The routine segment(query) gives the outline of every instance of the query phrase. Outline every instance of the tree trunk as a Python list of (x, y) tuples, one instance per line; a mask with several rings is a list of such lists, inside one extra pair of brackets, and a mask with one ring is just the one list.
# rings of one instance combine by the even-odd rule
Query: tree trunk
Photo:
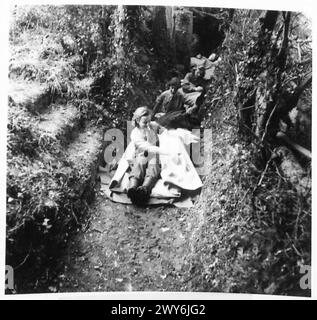
[(114, 32), (115, 54), (115, 55), (117, 62), (118, 67), (123, 64), (125, 57), (126, 52), (125, 54), (124, 44), (129, 42), (128, 41), (128, 31), (125, 26), (126, 12), (125, 6), (119, 5), (116, 10), (114, 14), (114, 21), (115, 27)]
[(263, 34), (265, 34), (270, 37), (272, 32), (275, 26), (279, 13), (278, 11), (265, 11), (261, 14), (260, 19), (261, 24), (260, 31), (260, 35)]
[(183, 8), (175, 11), (175, 35), (176, 55), (177, 63), (182, 64), (186, 68), (188, 68), (190, 63), (191, 49), (191, 45), (193, 37), (193, 13), (190, 11)]
[[(158, 68), (158, 77), (164, 79), (169, 68), (175, 64), (175, 45), (173, 27), (174, 29), (173, 14), (173, 9), (171, 12), (171, 8), (168, 8), (160, 6), (155, 6), (153, 12), (152, 35), (152, 39), (154, 48), (157, 54), (160, 58), (160, 64)], [(167, 19), (173, 19), (168, 21)]]

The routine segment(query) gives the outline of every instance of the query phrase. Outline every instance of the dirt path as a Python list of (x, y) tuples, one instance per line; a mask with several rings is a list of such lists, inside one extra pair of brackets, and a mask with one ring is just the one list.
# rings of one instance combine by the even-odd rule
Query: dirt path
[(92, 209), (93, 213), (85, 231), (80, 231), (71, 242), (62, 259), (62, 271), (58, 276), (56, 286), (50, 287), (50, 290), (62, 292), (84, 291), (188, 291), (188, 284), (191, 279), (191, 265), (190, 260), (192, 236), (198, 221), (197, 217), (193, 216), (193, 211), (170, 207), (138, 208), (133, 206), (113, 203), (100, 192)]
[[(196, 265), (200, 265), (198, 252), (195, 252), (197, 247), (196, 243), (200, 238), (199, 234), (205, 219), (203, 211), (205, 186), (192, 209), (180, 209), (173, 207), (162, 206), (142, 208), (115, 203), (107, 199), (101, 190), (97, 192), (96, 200), (91, 207), (90, 219), (85, 227), (74, 236), (69, 243), (59, 264), (58, 272), (48, 290), (55, 292), (67, 292), (124, 291), (195, 291), (196, 287), (193, 281), (202, 273)], [(208, 142), (205, 154), (208, 168), (211, 164), (211, 144)], [(212, 136), (206, 136), (206, 141), (211, 141)]]

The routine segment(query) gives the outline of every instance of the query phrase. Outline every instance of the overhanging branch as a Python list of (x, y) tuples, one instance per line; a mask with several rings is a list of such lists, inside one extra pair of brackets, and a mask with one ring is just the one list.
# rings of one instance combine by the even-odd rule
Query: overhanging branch
[(309, 158), (310, 159), (312, 158), (311, 151), (310, 151), (294, 142), (284, 133), (282, 132), (278, 132), (276, 137), (280, 139), (293, 149), (297, 151), (303, 155)]

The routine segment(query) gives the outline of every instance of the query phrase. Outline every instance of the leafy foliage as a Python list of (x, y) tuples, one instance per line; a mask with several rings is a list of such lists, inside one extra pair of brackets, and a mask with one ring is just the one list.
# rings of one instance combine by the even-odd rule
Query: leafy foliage
[[(76, 186), (81, 184), (83, 179), (85, 179), (85, 172), (78, 172), (71, 169), (73, 164), (67, 163), (65, 159), (57, 159), (48, 155), (44, 161), (36, 160), (30, 161), (27, 157), (17, 156), (8, 159), (7, 184), (7, 199), (8, 203), (7, 214), (7, 259), (16, 267), (24, 258), (32, 246), (31, 256), (38, 256), (38, 261), (42, 263), (50, 256), (54, 255), (55, 250), (64, 242), (70, 232), (76, 224), (76, 217), (81, 215), (82, 209), (85, 205), (85, 199), (81, 199), (80, 192), (76, 192)], [(42, 251), (46, 246), (53, 247), (53, 251)]]
[[(297, 286), (299, 265), (310, 264), (310, 193), (303, 195), (280, 174), (277, 161), (263, 156), (263, 143), (254, 138), (254, 118), (250, 117), (250, 127), (246, 139), (237, 132), (240, 108), (255, 108), (257, 88), (261, 94), (268, 90), (267, 98), (278, 100), (281, 92), (291, 94), (311, 70), (309, 29), (298, 28), (296, 22), (300, 15), (291, 20), (286, 58), (281, 69), (277, 57), (282, 44), (282, 36), (286, 15), (280, 14), (270, 38), (257, 38), (262, 11), (236, 10), (232, 17), (229, 12), (203, 10), (210, 14), (217, 14), (223, 21), (222, 27), (226, 34), (221, 53), (222, 62), (216, 68), (216, 78), (206, 96), (206, 127), (213, 127), (215, 142), (213, 165), (205, 182), (206, 198), (197, 210), (205, 219), (194, 248), (192, 272), (197, 276), (192, 282), (193, 290), (282, 294), (302, 294)], [(85, 121), (122, 128), (133, 112), (140, 105), (151, 106), (162, 85), (156, 78), (163, 61), (168, 61), (167, 56), (159, 57), (153, 46), (153, 35), (148, 27), (151, 22), (147, 9), (139, 6), (120, 7), (102, 6), (24, 6), (14, 8), (10, 38), (12, 57), (10, 64), (10, 77), (47, 83), (52, 94), (69, 100), (77, 107)], [(87, 211), (91, 193), (83, 196), (85, 188), (92, 189), (91, 173), (68, 160), (59, 140), (44, 134), (36, 129), (35, 118), (22, 107), (10, 103), (8, 129), (7, 212), (7, 259), (15, 266), (22, 267), (31, 253), (37, 265), (57, 251), (56, 247), (66, 242), (70, 233)], [(299, 100), (298, 109), (305, 111), (307, 119), (293, 126), (293, 137), (299, 136), (294, 127), (308, 127), (311, 110), (311, 87)], [(298, 141), (308, 140), (305, 133)], [(267, 69), (271, 75), (267, 84)]]
[(39, 269), (45, 260), (56, 253), (56, 249), (65, 242), (68, 236), (77, 224), (91, 198), (83, 196), (83, 190), (87, 187), (89, 172), (89, 168), (78, 168), (78, 164), (73, 163), (68, 160), (60, 141), (53, 137), (44, 134), (36, 130), (35, 121), (28, 112), (20, 107), (11, 106), (9, 110), (7, 166), (7, 262), (15, 267), (22, 266), (25, 258), (27, 258), (26, 266), (36, 257)]
[[(123, 65), (116, 64), (115, 47), (123, 45), (120, 41), (114, 42), (115, 25), (113, 21), (115, 12), (114, 7), (104, 6), (24, 6), (15, 8), (10, 33), (10, 40), (12, 56), (10, 63), (10, 76), (13, 80), (22, 78), (30, 82), (45, 83), (57, 103), (70, 103), (78, 108), (81, 120), (109, 126), (123, 126), (135, 108), (141, 104), (150, 103), (146, 94), (154, 93), (155, 82), (151, 78), (151, 68), (147, 60), (143, 61), (147, 47), (142, 36), (139, 32), (143, 25), (142, 10), (138, 7), (129, 7), (125, 26), (131, 31), (125, 45), (126, 58)], [(66, 243), (69, 235), (80, 223), (89, 209), (87, 203), (93, 199), (95, 181), (91, 181), (92, 171), (90, 164), (82, 166), (69, 160), (59, 137), (52, 136), (39, 129), (37, 122), (42, 116), (32, 114), (24, 107), (11, 101), (9, 105), (7, 171), (7, 262), (20, 271), (17, 276), (24, 274), (29, 267), (36, 264), (40, 270), (46, 262), (57, 254), (59, 247)], [(144, 85), (145, 92), (139, 89)]]
[[(113, 126), (121, 128), (125, 126), (125, 121), (131, 118), (132, 113), (139, 105), (147, 105), (150, 107), (154, 100), (158, 85), (153, 77), (152, 68), (155, 63), (154, 59), (148, 56), (150, 49), (149, 35), (145, 23), (144, 8), (137, 6), (130, 6), (124, 9), (124, 17), (117, 18), (118, 12), (115, 10), (110, 14), (111, 22), (108, 28), (110, 32), (109, 45), (109, 55), (101, 59), (96, 59), (92, 66), (90, 73), (95, 78), (94, 87), (94, 92), (98, 103), (104, 106), (104, 115), (105, 119), (111, 119)], [(117, 56), (123, 56), (124, 60)], [(118, 24), (121, 24), (120, 28)]]
[[(239, 117), (234, 106), (237, 92), (245, 83), (245, 88), (259, 86), (262, 79), (241, 73), (248, 64), (253, 63), (252, 56), (247, 55), (247, 48), (254, 43), (253, 36), (258, 27), (257, 23), (260, 12), (242, 10), (236, 13), (230, 30), (228, 30), (222, 55), (222, 61), (216, 69), (217, 77), (207, 95), (207, 126), (213, 128), (213, 161), (210, 167), (210, 173), (205, 181), (205, 193), (201, 203), (204, 214), (204, 222), (194, 248), (192, 271), (194, 279), (190, 287), (200, 291), (239, 292), (298, 295), (310, 295), (310, 290), (304, 291), (299, 288), (300, 271), (301, 265), (311, 265), (311, 192), (302, 195), (280, 172), (278, 159), (263, 158), (263, 144), (253, 136), (251, 130), (247, 131), (248, 139), (238, 134), (239, 130)], [(289, 58), (283, 80), (289, 79), (290, 74), (287, 68), (296, 62)], [(308, 176), (310, 176), (310, 163), (306, 166)], [(233, 31), (239, 32), (239, 38)], [(259, 68), (267, 68), (261, 64)], [(299, 78), (303, 75), (296, 73)], [(309, 110), (310, 102), (306, 105)]]

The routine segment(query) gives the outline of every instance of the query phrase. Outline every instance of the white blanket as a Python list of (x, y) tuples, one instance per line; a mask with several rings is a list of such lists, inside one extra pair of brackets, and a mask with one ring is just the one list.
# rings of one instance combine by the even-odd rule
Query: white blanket
[[(168, 203), (172, 203), (177, 206), (184, 207), (188, 207), (192, 206), (192, 198), (196, 195), (198, 190), (202, 187), (202, 183), (193, 164), (190, 159), (185, 146), (191, 143), (197, 142), (197, 138), (187, 130), (183, 129), (175, 129), (171, 130), (164, 130), (159, 136), (160, 147), (166, 151), (174, 154), (179, 153), (179, 156), (172, 157), (164, 155), (160, 155), (161, 171), (161, 177), (152, 190), (149, 204)], [(130, 143), (118, 164), (118, 167), (108, 187), (104, 188), (106, 195), (112, 200), (116, 202), (127, 203), (131, 203), (129, 198), (127, 198), (126, 193), (129, 186), (129, 175), (127, 171), (129, 164), (133, 157), (133, 145)]]

